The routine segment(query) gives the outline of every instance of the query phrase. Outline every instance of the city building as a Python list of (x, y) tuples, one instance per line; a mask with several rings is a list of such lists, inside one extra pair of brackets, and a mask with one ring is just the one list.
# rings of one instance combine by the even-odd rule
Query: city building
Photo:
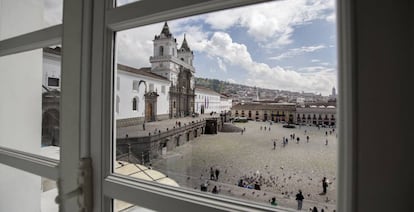
[(260, 102), (251, 102), (249, 103), (241, 103), (236, 105), (232, 107), (231, 114), (233, 118), (238, 117), (245, 117), (250, 120), (266, 121), (283, 122), (287, 122), (297, 124), (306, 124), (321, 125), (332, 126), (336, 125), (337, 112), (335, 106), (331, 104), (325, 104), (321, 103), (317, 105), (300, 105), (292, 103), (282, 103)]
[(216, 112), (216, 113), (220, 112), (221, 108), (220, 94), (214, 91), (204, 87), (196, 86), (195, 91), (195, 112), (199, 114), (207, 114), (212, 112)]
[(250, 120), (282, 122), (289, 122), (287, 121), (293, 122), (294, 120), (296, 108), (296, 104), (290, 103), (274, 103), (252, 102), (247, 103), (241, 103), (233, 106), (231, 112), (232, 117), (245, 117)]

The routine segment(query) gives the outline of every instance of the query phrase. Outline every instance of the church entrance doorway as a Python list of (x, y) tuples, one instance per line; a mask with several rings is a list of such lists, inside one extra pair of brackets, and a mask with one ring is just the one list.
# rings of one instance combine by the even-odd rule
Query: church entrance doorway
[(145, 95), (145, 121), (148, 122), (156, 121), (157, 110), (157, 98), (159, 95), (155, 92), (150, 92), (146, 94)]

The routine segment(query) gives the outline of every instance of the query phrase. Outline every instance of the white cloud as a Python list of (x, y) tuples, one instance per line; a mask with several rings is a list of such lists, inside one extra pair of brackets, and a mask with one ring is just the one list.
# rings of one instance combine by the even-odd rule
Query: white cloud
[(320, 62), (320, 60), (316, 59), (312, 59), (311, 62), (314, 63)]
[(217, 57), (217, 59), (218, 65), (221, 70), (225, 72), (227, 72), (227, 68), (223, 61), (219, 58), (221, 57)]
[(246, 28), (249, 35), (250, 35), (257, 41), (262, 42), (268, 47), (278, 47), (292, 43), (292, 35), (296, 26), (298, 26), (311, 23), (314, 20), (327, 18), (328, 13), (331, 14), (334, 8), (334, 0), (290, 0), (288, 1), (278, 1), (239, 8), (213, 13), (206, 15), (205, 22), (211, 25), (212, 29), (225, 30), (234, 26)]
[(137, 68), (143, 67), (147, 67), (151, 66), (149, 61), (149, 57), (153, 55), (153, 43), (154, 35), (160, 33), (163, 25), (163, 22), (158, 24), (150, 25), (119, 32), (117, 34), (116, 44), (117, 50), (117, 62), (123, 64)]
[(316, 46), (303, 46), (299, 48), (296, 48), (290, 49), (287, 51), (279, 55), (274, 57), (270, 57), (269, 59), (275, 60), (279, 60), (293, 57), (301, 55), (307, 53), (313, 52), (327, 47), (323, 45), (318, 45)]
[(253, 60), (245, 45), (234, 42), (229, 34), (222, 32), (215, 32), (208, 41), (205, 42), (204, 48), (199, 50), (213, 57), (218, 57), (230, 65), (239, 66), (241, 71), (247, 72), (248, 79), (241, 83), (262, 87), (276, 89), (282, 89), (296, 91), (300, 91), (304, 90), (314, 92), (328, 94), (332, 86), (336, 84), (336, 72), (332, 69), (327, 68), (323, 66), (299, 70), (305, 73), (300, 73), (296, 71), (278, 66), (272, 67), (266, 64), (257, 62)]
[(326, 21), (334, 23), (336, 22), (336, 17), (335, 13), (332, 13), (326, 17)]
[(309, 66), (307, 67), (303, 67), (298, 69), (299, 72), (313, 73), (318, 72), (324, 71), (328, 72), (330, 71), (334, 71), (334, 69), (325, 67), (326, 66)]
[[(320, 92), (328, 94), (336, 81), (336, 72), (325, 67), (294, 70), (289, 67), (271, 67), (267, 64), (254, 61), (245, 44), (235, 42), (227, 32), (207, 32), (200, 22), (204, 20), (216, 29), (227, 29), (231, 27), (240, 26), (246, 28), (247, 32), (257, 41), (264, 41), (262, 46), (286, 45), (292, 42), (291, 37), (295, 27), (302, 24), (309, 24), (312, 20), (323, 18), (322, 8), (330, 8), (325, 4), (328, 0), (313, 1), (312, 4), (304, 0), (290, 0), (277, 3), (278, 7), (283, 3), (282, 11), (276, 10), (274, 6), (267, 8), (265, 4), (253, 9), (243, 8), (244, 13), (232, 12), (210, 14), (167, 22), (180, 47), (185, 32), (190, 47), (195, 53), (195, 60), (201, 59), (196, 54), (202, 54), (217, 61), (219, 69), (215, 71), (209, 67), (196, 67), (198, 71), (203, 70), (211, 73), (220, 70), (230, 72), (236, 76), (241, 72), (248, 77), (244, 80), (238, 78), (238, 83), (254, 85), (267, 88), (299, 91)], [(153, 53), (153, 37), (161, 31), (163, 23), (160, 23), (117, 33), (117, 62), (136, 67), (150, 66), (149, 58)], [(287, 51), (291, 53), (277, 56), (279, 57), (291, 57), (327, 47), (320, 45), (318, 46), (307, 46)], [(301, 5), (308, 9), (294, 9), (298, 5)], [(239, 67), (235, 72), (230, 67)], [(233, 79), (228, 79), (229, 82), (237, 82)], [(289, 16), (284, 17), (279, 12)]]
[(227, 82), (235, 84), (236, 82), (236, 80), (229, 78), (228, 77)]

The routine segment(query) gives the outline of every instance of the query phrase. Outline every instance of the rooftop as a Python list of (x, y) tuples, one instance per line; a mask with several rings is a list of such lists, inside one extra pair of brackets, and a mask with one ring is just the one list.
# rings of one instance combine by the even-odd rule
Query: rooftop
[(170, 82), (170, 80), (165, 77), (162, 76), (151, 72), (151, 68), (149, 67), (145, 67), (138, 69), (124, 65), (120, 64), (117, 65), (118, 70), (126, 71), (127, 72), (144, 76), (155, 79), (166, 81)]

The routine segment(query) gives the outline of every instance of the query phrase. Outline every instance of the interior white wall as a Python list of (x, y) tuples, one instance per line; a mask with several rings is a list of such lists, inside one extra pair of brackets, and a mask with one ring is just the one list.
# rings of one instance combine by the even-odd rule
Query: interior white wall
[[(3, 146), (37, 154), (40, 152), (41, 140), (41, 94), (42, 72), (42, 50), (35, 50), (28, 52), (0, 57), (0, 97), (1, 101), (0, 106), (0, 145)], [(6, 166), (0, 164), (0, 211), (40, 211), (40, 202), (41, 184), (40, 177)], [(43, 24), (43, 1), (39, 0), (0, 0), (0, 40), (39, 29)]]

